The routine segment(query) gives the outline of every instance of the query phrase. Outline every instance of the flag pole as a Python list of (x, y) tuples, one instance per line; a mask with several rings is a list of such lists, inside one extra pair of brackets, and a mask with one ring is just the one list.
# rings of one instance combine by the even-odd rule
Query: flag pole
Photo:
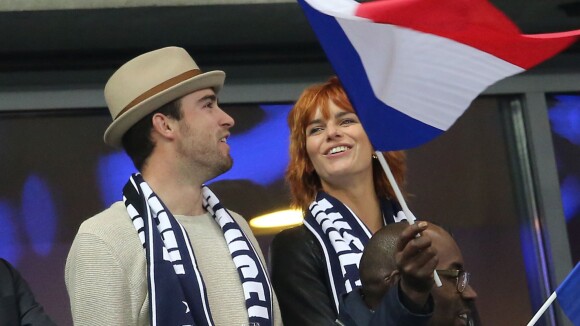
[(535, 315), (534, 316), (527, 325), (527, 326), (531, 326), (535, 325), (535, 324), (543, 314), (546, 311), (556, 298), (557, 296), (556, 292), (553, 292), (550, 296)]
[[(401, 206), (409, 224), (414, 225), (416, 218), (409, 209), (403, 196), (394, 177), (382, 152), (380, 151), (375, 151), (375, 153), (394, 191), (398, 201)], [(439, 287), (443, 286), (437, 272), (434, 270), (434, 280), (437, 286)]]

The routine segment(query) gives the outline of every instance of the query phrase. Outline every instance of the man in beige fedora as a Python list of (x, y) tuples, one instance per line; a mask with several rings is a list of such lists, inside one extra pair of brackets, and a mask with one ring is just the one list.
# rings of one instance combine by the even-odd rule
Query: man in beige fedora
[(227, 142), (234, 120), (218, 107), (217, 94), (223, 85), (225, 74), (221, 71), (202, 72), (186, 51), (176, 47), (168, 47), (143, 54), (126, 63), (115, 72), (105, 86), (105, 96), (113, 121), (104, 134), (105, 143), (125, 150), (140, 173), (130, 176), (123, 190), (123, 200), (83, 222), (73, 243), (66, 263), (65, 278), (70, 298), (74, 323), (79, 325), (244, 325), (255, 322), (262, 326), (281, 324), (278, 305), (270, 284), (259, 246), (243, 217), (222, 207), (218, 199), (203, 183), (229, 170), (233, 163)]

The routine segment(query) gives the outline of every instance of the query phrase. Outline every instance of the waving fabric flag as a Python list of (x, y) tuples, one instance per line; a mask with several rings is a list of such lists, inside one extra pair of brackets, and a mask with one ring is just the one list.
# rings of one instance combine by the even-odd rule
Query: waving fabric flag
[(394, 150), (411, 148), (422, 144), (445, 132), (469, 106), (473, 99), (489, 86), (499, 80), (526, 70), (553, 56), (573, 43), (580, 35), (580, 30), (559, 33), (528, 35), (522, 35), (516, 25), (486, 0), (386, 0), (361, 3), (351, 0), (298, 0), (336, 73), (339, 77), (376, 150)]

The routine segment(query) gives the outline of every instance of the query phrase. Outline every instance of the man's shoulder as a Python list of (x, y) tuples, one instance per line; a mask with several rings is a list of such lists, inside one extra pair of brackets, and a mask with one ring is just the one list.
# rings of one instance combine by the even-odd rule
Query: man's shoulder
[(248, 224), (244, 217), (238, 213), (230, 209), (225, 208), (227, 209), (227, 210), (235, 221), (238, 223), (246, 224), (246, 225)]
[(230, 213), (230, 214), (234, 220), (247, 235), (251, 238), (255, 238), (253, 233), (248, 223), (243, 216), (242, 216), (236, 212), (229, 209), (226, 210)]
[(85, 233), (98, 234), (120, 228), (123, 229), (129, 227), (134, 228), (123, 202), (118, 201), (114, 203), (108, 208), (89, 218), (83, 221), (79, 229), (78, 233)]
[(361, 325), (368, 325), (369, 322), (372, 315), (372, 311), (366, 307), (362, 298), (359, 287), (348, 293), (344, 293), (339, 296), (340, 312), (335, 324), (342, 326)]
[(118, 261), (131, 261), (131, 259), (141, 259), (137, 253), (142, 252), (143, 248), (139, 239), (138, 234), (128, 214), (123, 202), (116, 202), (108, 208), (101, 212), (89, 218), (82, 223), (73, 242), (69, 255), (69, 259), (90, 251), (92, 256), (96, 256), (96, 251), (99, 250), (104, 255), (110, 255), (117, 258)]

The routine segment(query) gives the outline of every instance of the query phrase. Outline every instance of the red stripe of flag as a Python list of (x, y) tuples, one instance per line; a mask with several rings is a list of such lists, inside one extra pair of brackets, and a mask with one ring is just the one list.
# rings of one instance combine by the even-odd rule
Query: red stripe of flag
[(580, 35), (580, 30), (566, 32), (530, 35), (524, 35), (514, 23), (500, 11), (487, 1), (482, 0), (383, 0), (363, 3), (359, 5), (355, 15), (380, 23), (392, 24), (451, 39), (470, 46), (493, 55), (520, 67), (528, 69), (555, 55), (577, 40)]

